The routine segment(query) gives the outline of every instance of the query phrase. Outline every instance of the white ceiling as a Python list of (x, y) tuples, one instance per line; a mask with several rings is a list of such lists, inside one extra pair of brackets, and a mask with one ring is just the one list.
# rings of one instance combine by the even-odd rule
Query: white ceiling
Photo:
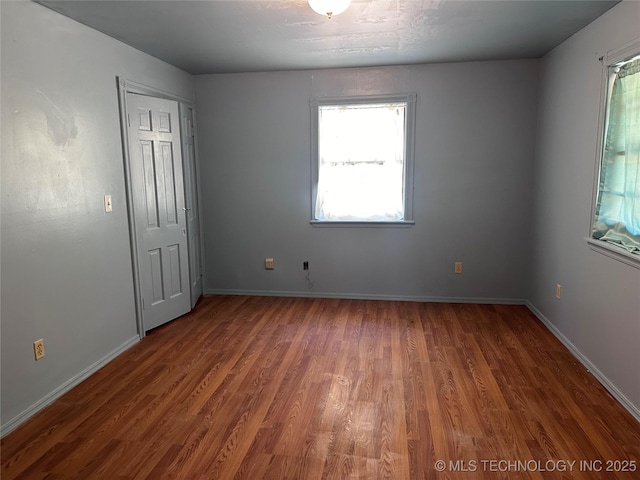
[(42, 4), (78, 21), (193, 74), (372, 66), (423, 63), (534, 58), (541, 56), (612, 7), (618, 1), (582, 0), (491, 0), (355, 0), (346, 12), (329, 20), (312, 11), (305, 0), (180, 0), (166, 1), (142, 0), (36, 0)]

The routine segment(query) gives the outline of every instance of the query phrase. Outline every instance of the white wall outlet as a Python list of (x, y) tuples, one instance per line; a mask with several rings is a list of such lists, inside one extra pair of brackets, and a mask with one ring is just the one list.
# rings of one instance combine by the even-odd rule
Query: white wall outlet
[(105, 212), (108, 213), (112, 212), (112, 199), (111, 195), (106, 195), (105, 194), (104, 199)]
[(272, 258), (265, 258), (265, 269), (269, 270), (273, 270), (274, 268), (274, 259)]
[(562, 291), (562, 286), (559, 284), (557, 284), (556, 287), (556, 297), (557, 299), (561, 299)]
[(462, 274), (463, 270), (463, 263), (461, 262), (455, 262), (454, 267), (454, 273), (457, 274)]

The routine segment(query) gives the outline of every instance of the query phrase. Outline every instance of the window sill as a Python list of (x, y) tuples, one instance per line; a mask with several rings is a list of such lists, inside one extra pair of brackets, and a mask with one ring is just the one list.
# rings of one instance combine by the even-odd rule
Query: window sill
[(636, 255), (625, 251), (624, 249), (614, 246), (602, 241), (591, 238), (585, 238), (589, 248), (594, 251), (636, 268), (640, 269), (640, 255)]
[(416, 224), (414, 221), (325, 221), (311, 220), (310, 222), (313, 227), (345, 227), (368, 228), (372, 227), (375, 228), (409, 228)]

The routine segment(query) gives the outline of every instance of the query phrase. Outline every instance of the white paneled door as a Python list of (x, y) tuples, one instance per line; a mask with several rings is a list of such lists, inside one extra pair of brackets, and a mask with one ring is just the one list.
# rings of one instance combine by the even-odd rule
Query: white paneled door
[(180, 121), (177, 102), (138, 94), (127, 93), (127, 114), (130, 166), (140, 282), (140, 296), (142, 300), (143, 325), (145, 332), (189, 312), (191, 307), (184, 190), (180, 138)]
[(182, 151), (183, 157), (187, 228), (189, 259), (189, 275), (191, 294), (191, 307), (195, 306), (203, 291), (200, 242), (200, 224), (198, 194), (197, 175), (195, 155), (195, 141), (194, 116), (193, 109), (188, 105), (180, 104)]

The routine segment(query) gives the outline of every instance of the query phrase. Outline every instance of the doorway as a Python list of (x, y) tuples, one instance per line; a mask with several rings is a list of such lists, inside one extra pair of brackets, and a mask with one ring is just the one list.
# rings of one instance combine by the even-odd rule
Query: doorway
[(141, 337), (148, 331), (189, 312), (202, 293), (202, 278), (200, 238), (200, 225), (195, 148), (194, 112), (192, 105), (181, 99), (123, 79), (119, 79), (120, 100), (131, 244), (138, 330)]

